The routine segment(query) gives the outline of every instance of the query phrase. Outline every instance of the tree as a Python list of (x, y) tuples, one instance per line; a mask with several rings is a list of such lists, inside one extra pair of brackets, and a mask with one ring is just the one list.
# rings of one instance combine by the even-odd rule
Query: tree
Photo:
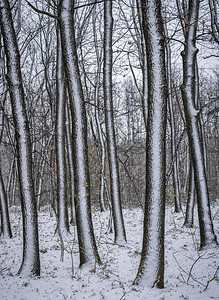
[(183, 101), (186, 121), (189, 144), (191, 155), (194, 171), (195, 186), (197, 195), (198, 209), (200, 233), (200, 247), (203, 248), (213, 244), (217, 244), (216, 235), (215, 237), (211, 215), (208, 188), (206, 174), (203, 148), (199, 128), (200, 111), (196, 108), (197, 86), (198, 82), (196, 82), (197, 78), (196, 69), (196, 58), (198, 51), (196, 47), (196, 35), (199, 10), (199, 0), (189, 0), (188, 7), (185, 35), (184, 51), (182, 52), (183, 64), (183, 83), (181, 87)]
[(59, 18), (61, 38), (63, 58), (64, 58), (64, 67), (66, 71), (66, 75), (72, 120), (73, 140), (73, 152), (74, 156), (73, 161), (74, 165), (75, 195), (75, 199), (76, 217), (78, 237), (80, 256), (80, 267), (87, 265), (90, 267), (94, 268), (96, 263), (100, 263), (100, 259), (97, 250), (93, 229), (91, 215), (90, 192), (90, 186), (88, 162), (87, 129), (85, 106), (82, 87), (78, 65), (74, 26), (74, 10), (75, 0), (65, 0), (59, 2)]
[(165, 64), (164, 31), (161, 10), (161, 1), (157, 0), (150, 0), (146, 1), (142, 0), (142, 11), (144, 26), (144, 34), (146, 43), (147, 55), (148, 81), (148, 112), (147, 129), (146, 152), (146, 189), (144, 227), (142, 252), (141, 259), (137, 275), (134, 283), (150, 287), (156, 286), (160, 288), (164, 288), (164, 230), (166, 186), (165, 187), (166, 161), (165, 144), (167, 104), (167, 86)]
[(0, 24), (4, 42), (4, 46), (7, 62), (7, 78), (11, 101), (16, 140), (18, 163), (18, 171), (20, 188), (23, 223), (23, 257), (21, 266), (18, 274), (26, 275), (39, 276), (40, 272), (39, 245), (38, 240), (38, 233), (37, 214), (36, 203), (34, 193), (34, 187), (32, 175), (32, 164), (31, 149), (28, 122), (26, 112), (24, 91), (20, 66), (20, 57), (10, 8), (8, 0), (0, 0)]
[[(6, 192), (1, 171), (2, 165), (2, 160), (0, 156), (0, 204), (1, 224), (1, 238), (11, 238), (12, 236), (12, 234), (10, 222), (8, 207), (8, 201)], [(0, 111), (0, 151), (1, 149), (1, 144), (3, 135), (4, 127), (4, 113)], [(3, 107), (5, 102), (6, 96), (7, 95), (5, 92), (5, 98), (4, 96), (0, 103), (1, 107)]]
[(66, 105), (66, 120), (65, 124), (66, 130), (66, 136), (67, 150), (68, 148), (67, 155), (68, 164), (69, 174), (68, 178), (69, 196), (71, 212), (71, 216), (70, 223), (74, 225), (76, 225), (75, 205), (74, 185), (74, 170), (73, 161), (72, 136), (71, 131), (72, 125), (70, 116), (69, 107), (70, 106)]
[(214, 40), (218, 45), (219, 43), (219, 29), (217, 13), (218, 11), (218, 5), (217, 1), (213, 0), (210, 0), (208, 1), (209, 3), (211, 18), (211, 35), (213, 36)]
[(104, 62), (103, 77), (104, 97), (105, 113), (106, 131), (107, 141), (108, 155), (110, 178), (110, 188), (111, 196), (112, 210), (114, 225), (115, 239), (115, 243), (126, 243), (126, 236), (123, 217), (122, 212), (120, 192), (119, 174), (118, 167), (117, 154), (114, 125), (113, 110), (112, 87), (112, 30), (113, 26), (112, 9), (112, 1), (105, 0), (104, 3)]
[(191, 160), (189, 163), (189, 182), (187, 199), (186, 208), (186, 214), (185, 219), (184, 226), (188, 227), (192, 227), (194, 224), (194, 211), (195, 197), (195, 193), (194, 176), (194, 172)]
[(0, 170), (0, 204), (1, 222), (1, 238), (11, 238), (12, 236), (11, 226), (10, 223), (8, 207), (8, 203), (4, 186), (3, 177), (2, 179), (1, 168)]
[(56, 72), (57, 80), (57, 90), (56, 121), (56, 146), (57, 154), (56, 158), (57, 164), (57, 216), (58, 228), (59, 234), (67, 234), (69, 231), (68, 213), (67, 200), (67, 174), (65, 156), (65, 110), (67, 103), (66, 98), (67, 100), (66, 86), (64, 78), (63, 62), (62, 51), (59, 30), (59, 26), (57, 29), (57, 74)]
[[(176, 213), (180, 213), (182, 209), (181, 210), (180, 196), (179, 187), (178, 174), (177, 161), (176, 142), (175, 123), (173, 107), (172, 93), (171, 76), (172, 78), (171, 65), (171, 51), (170, 46), (168, 43), (166, 46), (166, 66), (167, 72), (168, 92), (168, 101), (169, 115), (170, 121), (171, 141), (171, 153), (173, 164), (172, 179), (173, 177), (173, 189), (174, 197), (175, 211)], [(167, 30), (165, 30), (166, 32), (166, 36), (167, 34)]]
[(99, 51), (98, 46), (97, 34), (96, 21), (97, 14), (96, 13), (96, 5), (95, 7), (92, 16), (93, 29), (94, 41), (96, 55), (97, 65), (97, 72), (96, 76), (94, 102), (95, 100), (95, 121), (97, 129), (99, 139), (100, 143), (100, 155), (99, 153), (101, 166), (100, 175), (99, 197), (99, 199), (101, 211), (107, 211), (104, 199), (105, 187), (105, 165), (106, 157), (105, 142), (102, 130), (101, 122), (100, 117), (100, 98), (99, 91), (101, 83), (100, 82), (101, 76), (100, 78), (101, 72), (101, 51)]

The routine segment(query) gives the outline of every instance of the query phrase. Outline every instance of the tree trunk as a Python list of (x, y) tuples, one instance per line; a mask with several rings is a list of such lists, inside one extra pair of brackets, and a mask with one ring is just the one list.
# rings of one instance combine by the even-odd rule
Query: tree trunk
[(38, 234), (37, 213), (32, 174), (32, 162), (30, 141), (28, 124), (25, 107), (25, 100), (20, 65), (20, 60), (18, 47), (9, 4), (7, 0), (0, 0), (0, 20), (1, 30), (4, 41), (4, 45), (7, 61), (7, 78), (9, 87), (15, 131), (18, 157), (18, 171), (20, 186), (21, 201), (23, 220), (23, 258), (19, 273), (25, 276), (34, 275), (40, 276), (39, 244), (38, 243)]
[(143, 243), (141, 259), (137, 276), (134, 283), (150, 287), (156, 286), (160, 288), (164, 288), (164, 230), (165, 208), (165, 188), (166, 155), (165, 150), (166, 128), (167, 100), (167, 86), (165, 70), (164, 28), (161, 13), (161, 1), (157, 0), (142, 1), (142, 5), (144, 28), (144, 32), (147, 49), (148, 83), (148, 112), (147, 131), (146, 154), (146, 194), (145, 211), (144, 226)]
[(65, 107), (67, 103), (66, 87), (65, 85), (64, 76), (62, 52), (61, 45), (59, 28), (57, 28), (57, 67), (56, 71), (57, 93), (56, 100), (57, 104), (56, 117), (56, 151), (57, 173), (57, 214), (58, 228), (59, 234), (63, 234), (65, 235), (69, 233), (68, 209), (67, 198), (67, 174), (65, 156)]
[(191, 162), (190, 160), (189, 175), (189, 183), (187, 200), (186, 207), (186, 215), (185, 219), (184, 226), (188, 227), (192, 227), (194, 224), (194, 211), (195, 195), (195, 191), (194, 176), (194, 172), (193, 167)]
[(218, 2), (215, 0), (210, 0), (208, 1), (209, 3), (211, 18), (211, 34), (213, 37), (215, 42), (219, 45), (219, 26), (217, 12), (218, 14)]
[(143, 114), (144, 118), (145, 126), (147, 125), (148, 105), (148, 86), (147, 69), (147, 65), (146, 48), (146, 44), (144, 35), (143, 30), (143, 20), (142, 13), (141, 0), (136, 0), (137, 7), (138, 11), (138, 15), (140, 27), (141, 37), (141, 41), (142, 59), (141, 68), (142, 72), (143, 88), (142, 102)]
[[(37, 169), (36, 182), (35, 186), (36, 190), (36, 199), (37, 207), (38, 211), (40, 211), (42, 195), (43, 182), (43, 178), (45, 170), (46, 163), (47, 157), (47, 155), (45, 149), (42, 149), (41, 152), (41, 156), (40, 160), (38, 164), (39, 164), (39, 168)], [(52, 133), (51, 135), (47, 141), (46, 144), (46, 146), (50, 146), (51, 142), (53, 138), (53, 137)]]
[(11, 226), (10, 223), (8, 207), (8, 203), (5, 190), (2, 176), (1, 172), (1, 168), (0, 170), (0, 203), (1, 221), (1, 240), (2, 238), (4, 239), (11, 238), (12, 236)]
[[(171, 78), (172, 74), (171, 69), (171, 51), (170, 46), (168, 43), (166, 46), (166, 67), (167, 71), (168, 91), (168, 99), (169, 115), (170, 119), (171, 139), (171, 152), (173, 163), (173, 173), (172, 171), (173, 185), (174, 200), (175, 208), (175, 213), (180, 213), (182, 209), (181, 208), (180, 198), (179, 187), (178, 173), (177, 160), (176, 145), (175, 128), (175, 124), (173, 106), (172, 94), (171, 83)], [(165, 29), (166, 35), (167, 37), (167, 29)]]
[[(8, 207), (8, 202), (7, 193), (6, 193), (4, 184), (1, 172), (1, 168), (4, 168), (1, 157), (0, 155), (0, 205), (1, 225), (1, 230), (0, 235), (2, 239), (5, 239), (13, 237), (12, 236), (10, 221)], [(3, 112), (0, 111), (0, 152), (1, 150), (1, 144), (3, 136), (4, 126), (4, 116)], [(6, 92), (5, 94), (0, 101), (0, 107), (4, 107), (6, 96)], [(10, 169), (9, 176), (9, 180), (11, 177), (12, 171), (10, 170), (14, 167), (11, 167)], [(14, 160), (14, 158), (11, 165), (12, 166), (13, 166)]]
[(80, 266), (95, 267), (96, 262), (101, 262), (98, 254), (94, 235), (91, 215), (90, 194), (90, 186), (88, 162), (87, 128), (87, 124), (84, 100), (78, 65), (77, 51), (75, 42), (74, 21), (74, 0), (65, 0), (60, 2), (59, 16), (62, 48), (65, 65), (68, 87), (70, 104), (72, 116), (73, 132), (73, 154), (75, 189), (75, 194), (76, 216), (78, 236), (80, 256)]
[(100, 52), (98, 48), (98, 43), (96, 31), (96, 8), (94, 8), (94, 11), (92, 16), (94, 40), (95, 48), (97, 63), (97, 70), (95, 86), (95, 94), (94, 98), (95, 104), (95, 120), (99, 139), (100, 143), (100, 162), (101, 166), (100, 175), (99, 199), (99, 200), (101, 211), (107, 211), (104, 198), (105, 190), (104, 180), (105, 176), (105, 161), (106, 155), (104, 138), (101, 125), (100, 116), (100, 106), (99, 91), (101, 84), (100, 85), (101, 67), (101, 57)]
[(68, 181), (69, 193), (70, 202), (71, 212), (71, 218), (70, 223), (74, 225), (76, 225), (76, 217), (75, 208), (75, 204), (74, 181), (74, 169), (73, 162), (72, 143), (72, 136), (70, 130), (72, 124), (71, 123), (70, 115), (68, 105), (66, 105), (66, 123), (65, 121), (66, 127), (66, 139), (67, 147), (68, 151), (67, 156), (69, 171), (69, 177)]
[(196, 86), (195, 82), (196, 76), (196, 58), (198, 50), (196, 47), (196, 34), (199, 9), (199, 0), (189, 0), (188, 17), (188, 23), (186, 27), (185, 44), (184, 51), (182, 52), (183, 62), (183, 84), (181, 88), (186, 120), (188, 133), (189, 144), (191, 155), (194, 171), (195, 184), (197, 195), (200, 235), (200, 248), (206, 247), (211, 244), (216, 244), (217, 242), (216, 237), (214, 233), (211, 215), (209, 197), (203, 152), (201, 144), (201, 138), (199, 132), (199, 111), (195, 108), (196, 92)]
[(120, 187), (118, 166), (115, 133), (114, 127), (113, 112), (112, 85), (112, 30), (113, 26), (112, 9), (112, 1), (105, 0), (104, 3), (104, 68), (103, 72), (104, 80), (104, 94), (105, 112), (106, 130), (108, 153), (109, 166), (110, 178), (110, 189), (112, 206), (112, 210), (114, 225), (115, 243), (126, 243), (126, 236), (123, 217), (122, 212), (120, 191)]

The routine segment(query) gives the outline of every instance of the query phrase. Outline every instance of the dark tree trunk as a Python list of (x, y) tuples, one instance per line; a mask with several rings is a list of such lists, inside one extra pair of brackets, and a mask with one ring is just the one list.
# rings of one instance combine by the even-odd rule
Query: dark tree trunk
[(144, 226), (143, 243), (141, 259), (137, 276), (134, 283), (150, 287), (156, 286), (160, 288), (164, 288), (164, 232), (165, 210), (165, 192), (166, 154), (165, 149), (167, 102), (167, 86), (165, 64), (164, 31), (161, 10), (161, 1), (157, 0), (150, 0), (146, 1), (142, 0), (142, 5), (144, 28), (144, 32), (147, 49), (148, 85), (148, 112), (147, 131), (146, 154), (146, 194), (145, 211)]
[(40, 276), (39, 244), (38, 243), (38, 233), (37, 214), (36, 203), (34, 193), (34, 187), (32, 173), (32, 162), (30, 140), (28, 124), (25, 107), (25, 102), (23, 85), (20, 67), (20, 59), (18, 47), (9, 4), (7, 0), (0, 0), (0, 20), (1, 30), (4, 41), (4, 45), (7, 61), (7, 77), (10, 94), (15, 131), (18, 160), (18, 170), (23, 220), (23, 258), (19, 273), (25, 276), (34, 275)]

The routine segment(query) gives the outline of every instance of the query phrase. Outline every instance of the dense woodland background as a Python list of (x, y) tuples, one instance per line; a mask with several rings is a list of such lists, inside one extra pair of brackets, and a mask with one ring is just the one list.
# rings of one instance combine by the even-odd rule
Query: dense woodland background
[[(77, 186), (80, 182), (79, 167), (75, 168), (76, 155), (78, 147), (75, 130), (79, 120), (72, 103), (76, 97), (70, 87), (72, 69), (68, 67), (68, 58), (64, 48), (70, 38), (65, 36), (65, 9), (70, 7), (68, 18), (74, 17), (73, 40), (72, 53), (76, 67), (75, 71), (81, 83), (83, 98), (83, 104), (86, 110), (86, 125), (87, 152), (89, 171), (89, 178), (83, 181), (83, 186), (89, 189), (89, 195), (92, 208), (103, 211), (112, 210), (115, 224), (116, 204), (112, 205), (113, 189), (111, 172), (116, 171), (109, 164), (110, 149), (108, 143), (110, 132), (107, 128), (108, 120), (112, 117), (115, 135), (115, 152), (118, 168), (119, 179), (117, 183), (121, 194), (117, 202), (124, 208), (145, 207), (146, 167), (146, 134), (149, 134), (149, 124), (146, 131), (146, 123), (152, 112), (148, 107), (148, 88), (153, 85), (148, 78), (150, 74), (150, 51), (144, 33), (146, 26), (143, 20), (147, 15), (142, 7), (147, 1), (131, 0), (103, 1), (35, 1), (16, 0), (9, 3), (19, 53), (20, 65), (15, 67), (21, 73), (24, 99), (23, 106), (30, 148), (32, 174), (35, 204), (39, 212), (45, 205), (49, 205), (51, 214), (55, 212), (60, 236), (63, 228), (68, 231), (69, 223), (76, 224), (80, 218), (77, 214), (77, 191)], [(218, 179), (219, 145), (218, 141), (219, 135), (218, 121), (219, 115), (218, 31), (217, 14), (218, 5), (215, 0), (203, 1), (168, 1), (162, 1), (162, 8), (159, 1), (152, 1), (162, 15), (161, 23), (165, 56), (167, 117), (165, 138), (166, 147), (166, 168), (165, 173), (166, 205), (174, 205), (176, 212), (180, 212), (182, 207), (192, 196), (196, 199), (191, 153), (187, 134), (190, 130), (185, 114), (182, 96), (182, 85), (185, 78), (185, 65), (181, 55), (188, 43), (188, 33), (194, 24), (190, 22), (192, 9), (199, 4), (199, 14), (195, 24), (195, 34), (193, 41), (199, 50), (194, 64), (195, 68), (194, 88), (196, 92), (192, 100), (197, 113), (199, 133), (208, 187), (209, 204), (219, 200)], [(1, 13), (0, 55), (0, 153), (1, 197), (1, 226), (2, 238), (6, 233), (4, 229), (4, 214), (3, 193), (8, 206), (19, 206), (23, 201), (22, 184), (18, 177), (23, 176), (19, 160), (18, 141), (20, 132), (16, 124), (17, 112), (13, 111), (12, 93), (9, 60), (11, 54), (10, 47), (5, 46), (4, 17)], [(110, 13), (110, 5), (113, 5), (112, 49), (107, 42), (107, 12)], [(107, 46), (111, 57), (111, 79), (107, 76)], [(89, 206), (84, 201), (79, 210), (89, 210)], [(0, 1), (2, 12), (7, 6), (6, 1)], [(111, 80), (112, 84), (107, 91), (107, 83)], [(114, 223), (113, 231), (118, 230)], [(106, 111), (111, 113), (110, 118)], [(107, 103), (108, 98), (112, 103)]]

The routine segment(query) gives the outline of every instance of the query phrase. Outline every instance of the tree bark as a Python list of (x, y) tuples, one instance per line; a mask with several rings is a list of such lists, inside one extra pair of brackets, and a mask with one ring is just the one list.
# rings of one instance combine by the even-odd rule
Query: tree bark
[(3, 177), (2, 179), (1, 168), (0, 171), (0, 203), (1, 221), (1, 239), (3, 239), (12, 238), (12, 234), (10, 222), (9, 215), (8, 207), (8, 203), (4, 186)]
[(30, 140), (28, 124), (25, 107), (25, 103), (24, 92), (21, 73), (19, 52), (10, 7), (7, 0), (0, 0), (0, 20), (1, 30), (4, 41), (4, 45), (7, 61), (7, 77), (10, 94), (17, 146), (18, 162), (18, 171), (20, 186), (21, 201), (23, 221), (23, 258), (19, 273), (24, 276), (35, 275), (40, 276), (40, 271), (39, 246), (38, 241), (38, 233), (37, 214), (36, 203), (34, 193), (34, 187), (32, 173), (32, 162)]
[(195, 184), (197, 195), (200, 235), (200, 247), (203, 248), (208, 246), (211, 244), (217, 244), (216, 235), (215, 237), (211, 215), (208, 188), (206, 174), (203, 151), (202, 147), (201, 138), (199, 132), (199, 112), (195, 106), (195, 102), (197, 94), (197, 90), (195, 81), (196, 77), (196, 58), (198, 50), (196, 47), (196, 34), (199, 9), (199, 0), (189, 0), (188, 17), (186, 28), (185, 42), (184, 51), (182, 52), (183, 64), (183, 83), (181, 87), (183, 101), (188, 133), (189, 144), (191, 155), (194, 171)]
[(105, 144), (100, 118), (100, 106), (99, 91), (101, 84), (100, 85), (101, 65), (101, 54), (98, 48), (98, 41), (96, 31), (96, 8), (94, 8), (94, 11), (92, 17), (93, 28), (94, 40), (95, 49), (97, 62), (97, 70), (95, 86), (95, 94), (94, 98), (95, 110), (95, 120), (99, 139), (100, 143), (100, 162), (101, 166), (100, 175), (99, 198), (99, 200), (101, 211), (107, 211), (104, 198), (105, 190), (104, 177), (105, 179), (105, 163), (106, 157)]
[(165, 65), (164, 31), (161, 10), (161, 1), (157, 0), (150, 0), (146, 1), (142, 0), (142, 7), (144, 27), (144, 32), (147, 49), (148, 85), (148, 113), (147, 130), (146, 153), (146, 193), (145, 210), (144, 225), (143, 242), (141, 259), (137, 276), (134, 283), (150, 287), (156, 286), (159, 288), (164, 288), (164, 232), (165, 210), (165, 190), (166, 156), (165, 147), (166, 131), (167, 97), (167, 86)]
[(65, 107), (67, 103), (66, 85), (65, 84), (64, 75), (62, 51), (60, 37), (59, 26), (57, 29), (57, 62), (56, 77), (57, 89), (56, 100), (57, 104), (56, 117), (56, 151), (57, 173), (57, 214), (58, 228), (59, 234), (67, 235), (69, 232), (68, 209), (67, 198), (67, 174), (65, 156)]
[[(3, 166), (1, 156), (0, 157), (0, 205), (1, 225), (1, 230), (0, 235), (2, 239), (3, 239), (11, 238), (12, 236), (8, 206), (8, 202), (7, 193), (6, 193), (4, 184), (2, 176), (1, 169)], [(1, 150), (1, 144), (3, 136), (4, 128), (4, 122), (5, 120), (3, 112), (0, 111), (0, 152)], [(4, 98), (0, 100), (0, 107), (4, 107), (6, 97), (6, 93), (5, 91), (5, 96), (1, 97)], [(9, 173), (9, 179), (12, 173), (12, 172)], [(13, 166), (14, 158), (13, 160), (12, 164)], [(10, 170), (11, 172), (11, 167)]]
[(104, 62), (103, 77), (105, 113), (106, 131), (107, 140), (108, 156), (109, 165), (110, 181), (110, 189), (112, 206), (112, 210), (114, 225), (115, 243), (122, 244), (126, 242), (126, 236), (123, 217), (122, 212), (120, 190), (119, 174), (118, 167), (117, 154), (115, 134), (113, 114), (112, 82), (112, 30), (113, 26), (112, 9), (112, 1), (105, 0), (104, 3)]
[(66, 136), (67, 150), (68, 148), (67, 154), (67, 158), (69, 170), (69, 176), (68, 180), (69, 194), (70, 201), (71, 215), (70, 223), (74, 225), (76, 225), (76, 221), (75, 202), (74, 183), (74, 168), (73, 161), (72, 142), (72, 135), (70, 129), (72, 125), (69, 109), (68, 105), (66, 105), (66, 123), (65, 121), (66, 127)]
[(143, 29), (143, 20), (142, 13), (141, 0), (136, 0), (137, 7), (139, 14), (138, 16), (140, 25), (141, 39), (141, 56), (142, 60), (141, 67), (142, 72), (143, 88), (142, 102), (143, 114), (144, 118), (145, 126), (147, 125), (148, 105), (148, 86), (147, 69), (147, 65), (146, 48), (146, 44)]
[(195, 195), (195, 191), (194, 176), (194, 172), (193, 167), (191, 162), (190, 160), (189, 175), (189, 180), (188, 193), (186, 207), (186, 215), (184, 225), (186, 227), (192, 227), (194, 224), (194, 213)]
[(219, 27), (217, 14), (218, 12), (218, 2), (215, 0), (210, 0), (208, 1), (209, 3), (211, 18), (211, 30), (212, 28), (211, 35), (213, 36), (214, 40), (218, 45), (219, 43)]
[(74, 28), (74, 0), (66, 0), (60, 1), (59, 14), (60, 31), (61, 35), (62, 49), (64, 59), (69, 95), (70, 104), (72, 116), (73, 132), (73, 158), (74, 168), (76, 217), (80, 256), (80, 266), (86, 266), (94, 268), (96, 264), (101, 262), (98, 254), (94, 235), (91, 215), (90, 192), (90, 186), (88, 162), (87, 128), (87, 124), (84, 100), (78, 65), (77, 53)]
[[(167, 72), (168, 92), (168, 99), (169, 115), (170, 119), (171, 139), (171, 152), (173, 163), (173, 174), (172, 172), (173, 184), (174, 199), (175, 209), (175, 213), (179, 213), (182, 211), (181, 206), (180, 199), (179, 184), (178, 175), (177, 158), (176, 145), (175, 128), (175, 124), (173, 106), (172, 94), (171, 83), (171, 78), (172, 74), (171, 69), (171, 51), (170, 46), (168, 43), (166, 46), (166, 66)], [(167, 29), (165, 29), (166, 35), (167, 33)]]

